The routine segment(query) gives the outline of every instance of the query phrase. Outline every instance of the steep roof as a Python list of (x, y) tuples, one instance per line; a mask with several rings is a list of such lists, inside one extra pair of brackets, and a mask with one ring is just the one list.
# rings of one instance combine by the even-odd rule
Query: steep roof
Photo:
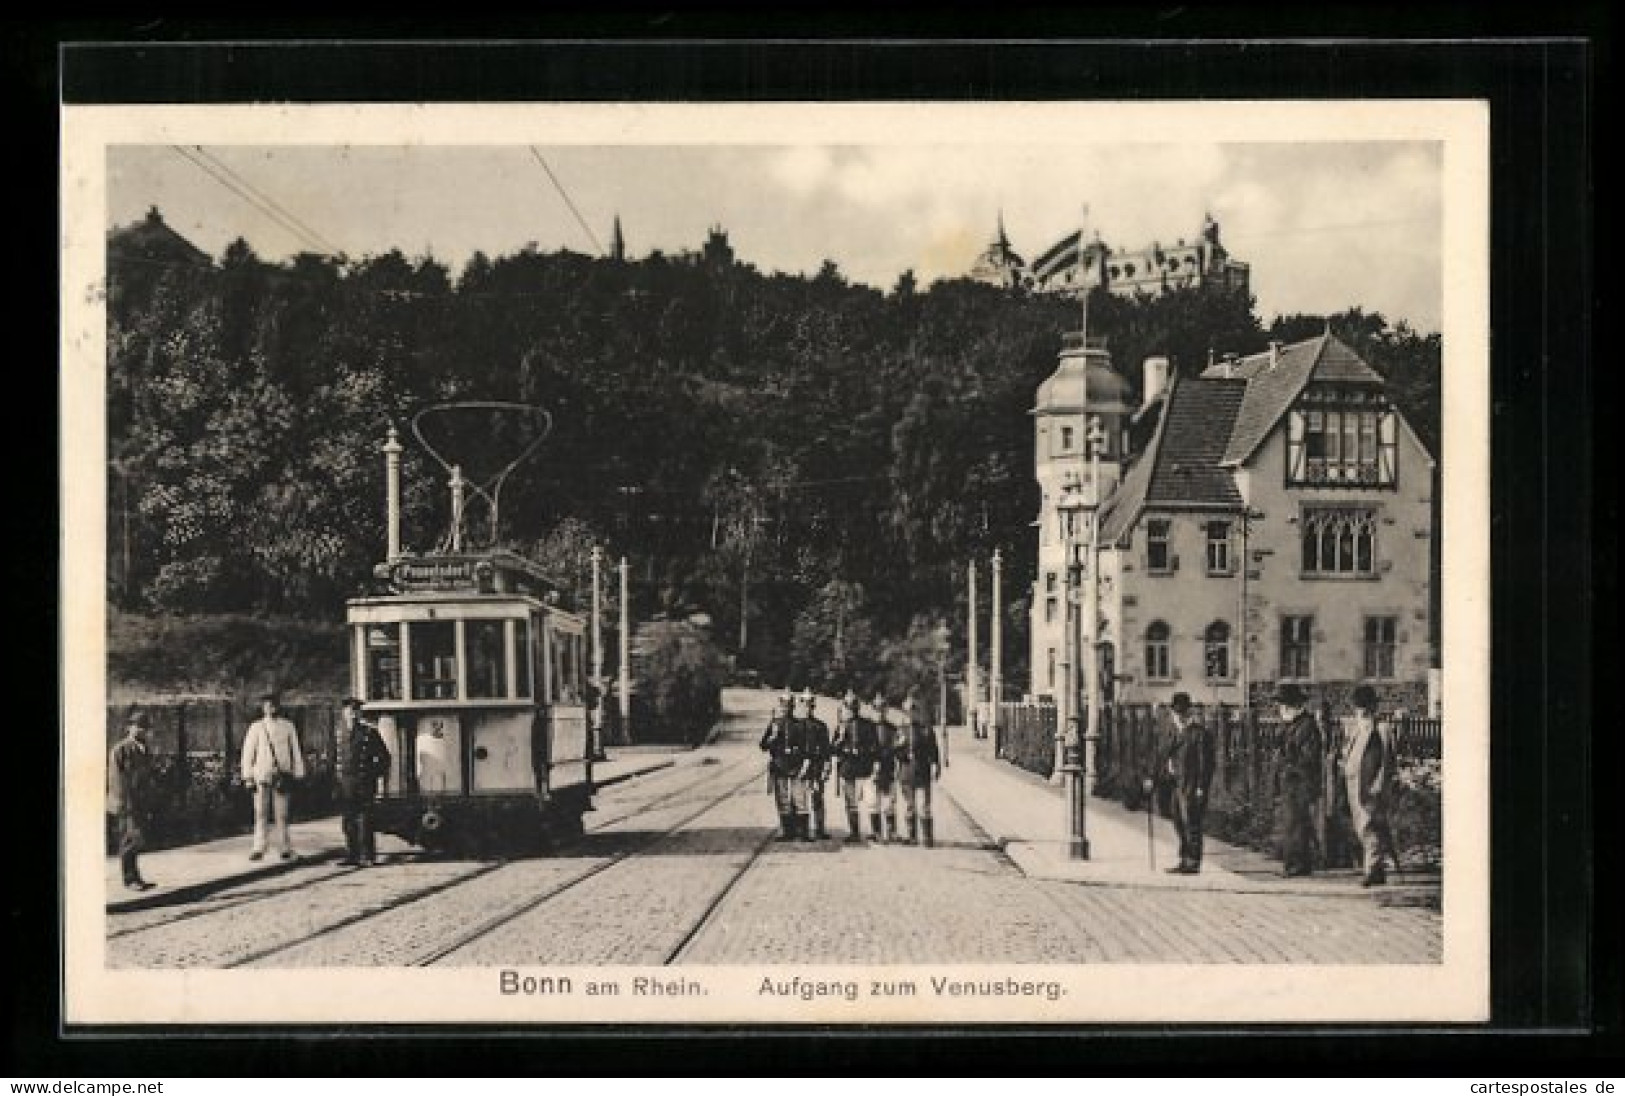
[(1353, 350), (1328, 332), (1315, 338), (1227, 363), (1216, 364), (1203, 371), (1202, 379), (1239, 378), (1246, 381), (1245, 397), (1235, 419), (1235, 425), (1220, 461), (1226, 467), (1237, 467), (1252, 455), (1311, 379), (1344, 383), (1383, 383), (1381, 376), (1364, 363)]
[(1249, 385), (1245, 380), (1204, 377), (1175, 381), (1167, 395), (1167, 407), (1148, 449), (1131, 468), (1102, 513), (1102, 543), (1110, 543), (1123, 537), (1146, 508), (1189, 509), (1238, 509), (1244, 504), (1230, 471), (1219, 465)]
[(210, 257), (173, 229), (166, 223), (157, 208), (153, 206), (143, 220), (108, 233), (109, 254), (113, 259), (127, 257), (145, 260), (203, 266), (212, 264)]

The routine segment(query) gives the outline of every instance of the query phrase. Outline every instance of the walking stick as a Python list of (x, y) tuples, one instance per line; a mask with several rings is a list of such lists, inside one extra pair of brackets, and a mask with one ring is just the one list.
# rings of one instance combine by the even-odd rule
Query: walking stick
[(1153, 790), (1148, 792), (1146, 796), (1147, 838), (1148, 866), (1150, 870), (1155, 871), (1154, 839), (1153, 834), (1154, 784)]

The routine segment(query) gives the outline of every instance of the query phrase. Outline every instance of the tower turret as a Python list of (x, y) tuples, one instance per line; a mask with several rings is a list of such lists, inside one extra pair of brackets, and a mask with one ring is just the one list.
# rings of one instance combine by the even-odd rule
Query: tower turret
[[(1114, 369), (1103, 339), (1091, 338), (1080, 332), (1064, 336), (1057, 369), (1039, 387), (1032, 412), (1035, 425), (1035, 475), (1041, 489), (1037, 575), (1031, 603), (1031, 668), (1033, 693), (1054, 695), (1063, 683), (1066, 615), (1061, 599), (1066, 588), (1067, 548), (1066, 515), (1060, 503), (1074, 484), (1092, 506), (1110, 499), (1121, 478), (1127, 451), (1127, 425), (1136, 408), (1130, 383)], [(1088, 440), (1095, 425), (1100, 442), (1097, 462), (1091, 462)], [(1073, 531), (1078, 544), (1088, 544), (1088, 525)]]

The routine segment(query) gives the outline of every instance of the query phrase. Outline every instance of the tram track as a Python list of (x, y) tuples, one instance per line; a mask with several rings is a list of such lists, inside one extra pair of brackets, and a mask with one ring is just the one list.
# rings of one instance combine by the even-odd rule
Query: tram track
[[(424, 966), (431, 963), (633, 857), (649, 851), (759, 778), (759, 762), (742, 757), (737, 763), (717, 768), (716, 772), (655, 797), (600, 824), (584, 838), (564, 847), (566, 853), (594, 836), (612, 838), (622, 835), (604, 832), (606, 826), (619, 825), (657, 811), (668, 810), (685, 796), (703, 797), (703, 804), (648, 836), (594, 864), (544, 888), (539, 892), (458, 934), (456, 940), (414, 953), (409, 949), (389, 966)], [(385, 915), (394, 914), (492, 877), (504, 869), (521, 870), (541, 864), (567, 864), (568, 856), (498, 861), (388, 900), (374, 907), (359, 910), (290, 939), (279, 940), (216, 965), (226, 969), (277, 963), (277, 958)], [(750, 775), (737, 779), (740, 767), (751, 768)], [(717, 784), (726, 782), (726, 787), (717, 792)]]
[[(170, 911), (167, 916), (109, 931), (104, 938), (109, 941), (121, 940), (165, 929), (183, 922), (223, 914), (259, 903), (280, 899), (294, 893), (352, 877), (365, 870), (357, 866), (330, 870), (314, 876), (304, 876), (286, 885), (259, 889), (251, 893), (216, 901), (206, 901), (188, 908)], [(590, 835), (653, 812), (693, 791), (696, 784), (689, 783), (658, 795), (633, 808), (603, 819), (595, 819)], [(450, 880), (443, 880), (417, 891), (411, 891), (393, 900), (392, 905), (408, 905), (417, 900), (430, 897), (460, 883), (472, 881), (513, 862), (507, 858), (484, 864)], [(234, 961), (231, 965), (253, 962), (262, 954)], [(578, 838), (563, 847), (577, 847), (582, 839)], [(267, 948), (263, 954), (273, 954), (282, 948)], [(308, 936), (293, 942), (292, 947), (312, 937)], [(335, 930), (353, 922), (331, 926)]]
[(709, 924), (713, 922), (717, 913), (745, 875), (756, 865), (765, 849), (775, 842), (776, 834), (770, 830), (766, 836), (756, 844), (743, 864), (735, 870), (713, 898), (707, 903), (698, 920), (683, 936), (676, 946), (669, 950), (661, 964), (669, 966), (677, 963)]
[[(434, 965), (593, 879), (610, 871), (637, 855), (649, 853), (705, 815), (731, 800), (740, 790), (761, 778), (756, 762), (745, 762), (753, 771), (743, 780), (735, 781), (719, 794), (713, 796), (699, 809), (688, 814), (658, 835), (634, 848), (628, 849), (530, 898), (483, 921), (452, 939), (414, 957), (409, 966), (425, 967)], [(756, 860), (767, 841), (762, 841), (753, 851), (744, 869)], [(706, 916), (719, 904), (723, 894), (719, 894), (707, 907)], [(740, 870), (723, 890), (725, 894), (744, 871)], [(684, 944), (695, 935), (692, 931), (684, 936)]]

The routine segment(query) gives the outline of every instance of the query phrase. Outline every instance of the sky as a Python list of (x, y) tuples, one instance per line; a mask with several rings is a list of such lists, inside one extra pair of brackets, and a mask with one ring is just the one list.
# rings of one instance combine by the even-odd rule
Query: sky
[[(356, 258), (397, 249), (410, 256), (432, 255), (457, 273), (477, 249), (493, 257), (527, 246), (592, 253), (609, 246), (614, 217), (620, 216), (629, 256), (698, 250), (712, 225), (725, 229), (739, 259), (763, 271), (812, 272), (830, 258), (850, 280), (888, 289), (908, 269), (923, 283), (966, 273), (994, 236), (1001, 213), (1012, 247), (1030, 261), (1082, 222), (1116, 248), (1194, 239), (1207, 212), (1215, 216), (1232, 257), (1248, 263), (1259, 316), (1337, 312), (1354, 305), (1425, 331), (1439, 330), (1441, 304), (1442, 144), (1424, 139), (1349, 142), (916, 144), (582, 145), (202, 145), (202, 158), (189, 146), (114, 145), (107, 148), (109, 226), (130, 224), (156, 205), (171, 226), (214, 257), (240, 235), (264, 258), (278, 260), (318, 244)], [(243, 184), (305, 227), (305, 240), (243, 196)]]

